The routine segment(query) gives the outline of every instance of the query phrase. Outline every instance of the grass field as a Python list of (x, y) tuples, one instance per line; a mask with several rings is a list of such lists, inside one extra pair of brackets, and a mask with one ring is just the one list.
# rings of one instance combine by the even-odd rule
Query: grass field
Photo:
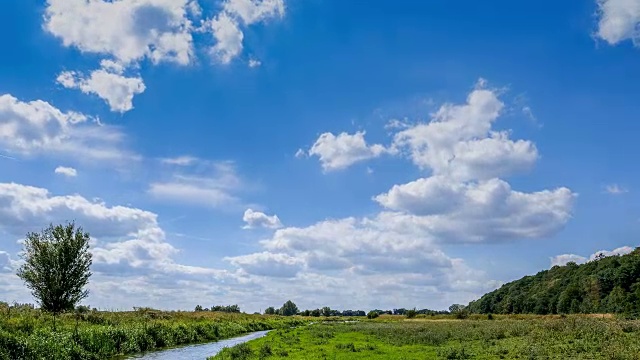
[(355, 323), (323, 323), (291, 329), (281, 329), (270, 333), (267, 337), (225, 350), (213, 359), (274, 359), (278, 358), (297, 359), (542, 359), (640, 359), (640, 321), (620, 320), (605, 316), (593, 316), (545, 317), (525, 316), (513, 317), (499, 316), (489, 321), (485, 315), (484, 320), (424, 319), (408, 320), (388, 317), (373, 321), (362, 321)]
[(0, 309), (0, 360), (101, 359), (110, 359), (117, 355), (131, 354), (168, 347), (223, 339), (254, 331), (282, 328), (300, 325), (308, 322), (300, 318), (205, 312), (164, 312), (147, 310), (134, 312), (103, 312), (93, 311), (83, 314), (64, 314), (55, 319), (50, 314), (27, 308), (25, 309)]

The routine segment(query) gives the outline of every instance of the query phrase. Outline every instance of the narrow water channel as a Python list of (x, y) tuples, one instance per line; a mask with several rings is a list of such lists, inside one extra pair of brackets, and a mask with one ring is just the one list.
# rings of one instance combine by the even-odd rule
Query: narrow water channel
[(244, 336), (222, 340), (215, 342), (187, 346), (158, 351), (150, 352), (143, 354), (131, 356), (125, 359), (159, 360), (173, 360), (178, 359), (193, 360), (204, 360), (211, 356), (215, 355), (223, 349), (227, 347), (231, 347), (252, 340), (260, 338), (266, 335), (268, 331), (259, 331)]

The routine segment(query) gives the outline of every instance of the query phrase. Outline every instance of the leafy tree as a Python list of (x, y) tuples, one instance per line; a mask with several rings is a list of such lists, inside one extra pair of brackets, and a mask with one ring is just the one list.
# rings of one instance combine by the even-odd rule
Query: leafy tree
[(415, 308), (410, 310), (405, 311), (405, 316), (409, 319), (415, 318), (417, 316), (417, 312)]
[(311, 316), (315, 317), (319, 317), (321, 314), (321, 313), (320, 309), (315, 309), (311, 311)]
[(65, 225), (50, 226), (39, 233), (28, 233), (24, 242), (24, 251), (22, 256), (25, 262), (18, 270), (17, 274), (31, 291), (43, 310), (56, 314), (74, 309), (77, 304), (88, 296), (88, 292), (85, 288), (91, 275), (90, 268), (92, 261), (92, 256), (89, 250), (90, 235), (72, 222)]
[(322, 315), (326, 317), (332, 316), (331, 315), (332, 311), (331, 311), (330, 307), (323, 307), (322, 310)]
[(288, 301), (284, 303), (280, 310), (280, 315), (286, 316), (290, 316), (295, 315), (299, 312), (298, 307), (292, 301), (288, 300)]
[(267, 315), (275, 315), (276, 311), (274, 307), (271, 306), (266, 309), (264, 313)]
[(201, 312), (203, 311), (203, 307), (200, 305), (196, 305), (195, 309), (193, 310), (196, 312)]
[(379, 313), (376, 311), (371, 311), (367, 314), (367, 318), (370, 319), (374, 319), (378, 317), (379, 317)]
[(468, 311), (464, 305), (456, 304), (454, 304), (449, 307), (449, 310), (451, 314), (455, 315), (456, 318), (461, 319), (468, 317)]

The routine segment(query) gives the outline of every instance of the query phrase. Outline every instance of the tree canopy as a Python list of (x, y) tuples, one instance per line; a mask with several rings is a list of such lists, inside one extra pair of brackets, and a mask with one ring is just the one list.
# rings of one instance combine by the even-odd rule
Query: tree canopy
[(598, 257), (582, 265), (571, 262), (564, 266), (556, 266), (532, 276), (526, 276), (521, 279), (511, 282), (469, 304), (468, 310), (477, 313), (496, 313), (505, 314), (524, 313), (547, 314), (580, 313), (623, 313), (636, 315), (640, 314), (640, 248), (636, 248), (632, 253), (622, 256)]
[(22, 256), (25, 262), (18, 270), (17, 275), (24, 281), (43, 310), (55, 313), (73, 310), (78, 303), (89, 295), (85, 288), (91, 275), (90, 268), (92, 261), (92, 256), (89, 250), (89, 244), (90, 236), (80, 227), (76, 227), (73, 222), (66, 225), (49, 226), (40, 233), (28, 233), (24, 242), (24, 250)]

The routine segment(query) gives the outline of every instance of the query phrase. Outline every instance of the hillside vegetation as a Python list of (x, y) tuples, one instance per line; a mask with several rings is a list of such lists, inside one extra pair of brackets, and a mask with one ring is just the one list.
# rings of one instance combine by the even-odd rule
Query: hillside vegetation
[(521, 313), (544, 314), (593, 313), (616, 313), (637, 317), (640, 313), (640, 248), (636, 248), (632, 253), (623, 256), (599, 257), (594, 260), (581, 265), (569, 263), (565, 266), (557, 266), (506, 284), (494, 291), (469, 304), (468, 311), (477, 313), (516, 314)]

